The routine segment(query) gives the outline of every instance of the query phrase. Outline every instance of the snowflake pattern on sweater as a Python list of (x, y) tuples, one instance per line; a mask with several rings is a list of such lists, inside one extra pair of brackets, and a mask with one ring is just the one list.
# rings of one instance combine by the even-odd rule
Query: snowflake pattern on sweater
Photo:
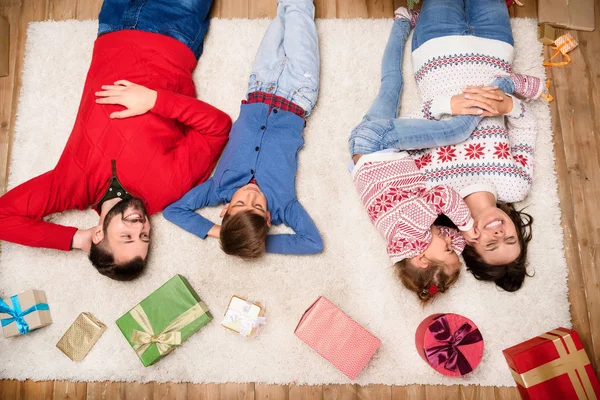
[[(527, 104), (514, 99), (513, 112), (506, 116), (484, 118), (469, 138), (460, 144), (410, 152), (426, 180), (428, 188), (445, 183), (460, 192), (463, 197), (474, 192), (476, 187), (491, 186), (497, 188), (499, 200), (514, 202), (523, 200), (530, 190), (533, 176), (533, 160), (536, 135), (536, 119)], [(439, 110), (432, 110), (433, 99), (447, 98), (445, 111), (449, 113), (449, 101), (451, 96), (458, 94), (467, 86), (489, 84), (498, 76), (510, 74), (514, 51), (512, 46), (499, 41), (468, 36), (449, 36), (429, 40), (412, 53), (417, 85), (423, 101), (422, 117), (432, 119), (439, 114)]]
[[(364, 156), (360, 159), (353, 172), (353, 179), (356, 189), (372, 223), (388, 241), (387, 251), (392, 262), (420, 255), (432, 241), (431, 227), (439, 214), (446, 214), (460, 229), (469, 230), (473, 223), (469, 210), (458, 192), (445, 185), (438, 185), (431, 188), (426, 187), (425, 177), (420, 172), (414, 159), (404, 152), (399, 153), (376, 153)], [(465, 242), (458, 230), (444, 227), (441, 231), (443, 235), (451, 237), (453, 248), (458, 255), (465, 248)]]

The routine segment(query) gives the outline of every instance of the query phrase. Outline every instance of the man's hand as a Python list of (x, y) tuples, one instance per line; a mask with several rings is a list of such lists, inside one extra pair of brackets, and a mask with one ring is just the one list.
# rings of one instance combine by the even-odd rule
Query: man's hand
[(480, 87), (472, 86), (465, 89), (462, 94), (456, 95), (451, 98), (451, 107), (452, 115), (469, 115), (496, 116), (502, 114), (498, 109), (508, 96), (502, 96), (498, 93), (502, 93), (497, 87), (489, 86), (484, 86)]
[(91, 249), (92, 237), (94, 230), (98, 227), (93, 227), (85, 230), (79, 229), (77, 230), (72, 240), (72, 248), (82, 250), (89, 253)]
[(153, 108), (156, 102), (157, 96), (157, 92), (143, 86), (124, 80), (120, 80), (111, 85), (102, 85), (103, 91), (94, 93), (99, 97), (95, 101), (100, 104), (117, 104), (126, 107), (125, 110), (111, 113), (109, 118), (126, 118), (141, 115), (147, 112)]
[(207, 235), (211, 237), (219, 239), (220, 237), (220, 231), (221, 227), (219, 224), (216, 224), (208, 231)]

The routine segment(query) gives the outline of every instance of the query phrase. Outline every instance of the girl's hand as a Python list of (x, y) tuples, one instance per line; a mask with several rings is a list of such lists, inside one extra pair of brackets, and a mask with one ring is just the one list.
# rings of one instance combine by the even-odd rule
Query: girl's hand
[(157, 92), (143, 86), (135, 84), (126, 80), (120, 80), (111, 85), (102, 85), (103, 91), (96, 92), (95, 95), (99, 97), (95, 101), (100, 104), (116, 104), (126, 107), (125, 110), (111, 113), (109, 118), (126, 118), (141, 115), (147, 112), (153, 108), (156, 102)]

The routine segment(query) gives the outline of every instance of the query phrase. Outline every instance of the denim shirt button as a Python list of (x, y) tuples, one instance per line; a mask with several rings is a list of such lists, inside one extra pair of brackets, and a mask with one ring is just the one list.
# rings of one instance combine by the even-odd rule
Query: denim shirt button
[(275, 108), (273, 111), (274, 114), (277, 114), (278, 112), (277, 108), (276, 110)]
[(260, 127), (261, 130), (265, 130), (266, 129), (266, 125), (265, 127), (264, 125)]
[(250, 170), (251, 174), (254, 174), (255, 171), (252, 169)]
[(259, 151), (260, 147), (259, 149), (259, 146), (256, 146), (255, 149), (255, 151)]

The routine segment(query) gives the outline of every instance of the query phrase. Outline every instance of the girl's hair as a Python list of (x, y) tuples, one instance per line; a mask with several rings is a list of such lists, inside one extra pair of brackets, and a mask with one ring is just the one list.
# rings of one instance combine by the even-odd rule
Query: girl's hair
[(512, 203), (497, 202), (497, 207), (506, 213), (515, 224), (518, 240), (521, 246), (521, 252), (515, 260), (507, 264), (501, 265), (491, 265), (484, 262), (482, 257), (477, 253), (473, 247), (467, 245), (462, 254), (467, 268), (478, 280), (493, 281), (501, 288), (509, 292), (513, 292), (520, 289), (526, 276), (532, 276), (527, 273), (526, 263), (527, 251), (527, 246), (532, 238), (531, 226), (533, 222), (533, 217), (521, 210), (517, 211)]
[(440, 264), (433, 264), (426, 268), (420, 268), (415, 266), (410, 263), (409, 259), (405, 259), (393, 264), (400, 279), (406, 288), (416, 293), (422, 304), (426, 304), (433, 299), (434, 294), (430, 292), (430, 287), (433, 285), (437, 286), (439, 292), (445, 292), (458, 278), (460, 271), (458, 269), (454, 275), (447, 275), (444, 271), (444, 265)]

